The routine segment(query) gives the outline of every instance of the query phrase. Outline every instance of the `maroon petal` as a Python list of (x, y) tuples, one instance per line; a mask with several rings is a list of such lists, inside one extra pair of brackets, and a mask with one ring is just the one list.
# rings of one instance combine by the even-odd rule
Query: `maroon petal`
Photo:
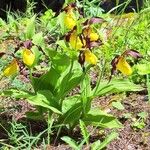
[(74, 2), (69, 4), (61, 10), (61, 12), (66, 11), (64, 12), (68, 12), (69, 7), (74, 8), (76, 11), (76, 2), (75, 4)]
[(88, 19), (82, 24), (86, 25), (84, 26), (93, 24), (98, 23), (102, 23), (107, 21), (100, 17), (94, 17), (89, 19)]
[(68, 42), (69, 42), (71, 34), (72, 33), (69, 33), (64, 36), (64, 37), (67, 43)]
[(116, 72), (116, 66), (119, 60), (120, 56), (119, 55), (115, 56), (115, 57), (111, 62), (112, 69), (111, 70), (111, 75), (110, 75), (108, 83), (111, 81), (112, 77)]
[(116, 66), (119, 60), (120, 56), (119, 55), (115, 56), (116, 57), (112, 60), (111, 65), (112, 67), (111, 71), (111, 75), (114, 75), (116, 71)]
[(82, 68), (84, 68), (85, 58), (84, 52), (82, 51), (81, 50), (78, 58), (78, 61), (80, 64)]
[(4, 52), (0, 52), (0, 59), (5, 53)]
[(137, 58), (142, 58), (143, 57), (138, 51), (131, 49), (127, 50), (122, 54), (124, 55), (128, 55), (134, 58), (139, 59)]
[(103, 44), (101, 40), (96, 41), (90, 42), (90, 46), (91, 48), (96, 47), (97, 47)]
[(23, 43), (23, 44), (25, 48), (30, 49), (31, 49), (31, 48), (33, 44), (31, 40), (28, 40)]
[(64, 36), (65, 40), (68, 42), (69, 42), (71, 34), (74, 32), (75, 29), (76, 31), (77, 27), (76, 25), (74, 28), (65, 35)]

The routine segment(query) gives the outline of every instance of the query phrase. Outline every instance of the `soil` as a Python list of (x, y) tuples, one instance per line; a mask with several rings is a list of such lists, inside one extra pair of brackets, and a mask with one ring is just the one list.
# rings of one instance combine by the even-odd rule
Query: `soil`
[[(123, 111), (119, 111), (115, 109), (111, 109), (111, 114), (114, 114), (124, 126), (125, 127), (119, 130), (118, 129), (119, 135), (118, 139), (114, 140), (109, 146), (108, 144), (107, 150), (149, 150), (150, 148), (150, 109), (150, 105), (148, 101), (146, 101), (147, 99), (148, 98), (144, 96), (146, 95), (133, 94), (131, 94), (123, 100), (123, 104), (125, 108)], [(141, 129), (140, 129), (133, 127), (134, 121), (136, 117), (136, 121), (139, 117), (138, 118), (137, 114), (144, 111), (148, 113), (148, 116), (145, 121), (145, 126)], [(132, 118), (125, 119), (124, 116), (125, 112), (126, 114), (128, 113), (132, 114)]]
[[(135, 93), (131, 93), (126, 96), (125, 94), (111, 95), (106, 96), (98, 98), (97, 99), (93, 101), (93, 107), (97, 106), (106, 111), (112, 114), (118, 118), (120, 122), (125, 126), (121, 129), (117, 129), (118, 134), (119, 132), (119, 137), (113, 141), (107, 146), (106, 150), (149, 150), (150, 148), (150, 105), (146, 96), (141, 94)], [(25, 113), (30, 110), (34, 110), (33, 106), (32, 106), (25, 101), (24, 100), (16, 101), (12, 99), (1, 99), (1, 105), (3, 104), (4, 109), (5, 111), (0, 112), (0, 120), (1, 124), (5, 124), (5, 127), (9, 126), (8, 122), (13, 118), (19, 121), (20, 122), (24, 122), (28, 126), (30, 126), (30, 130), (35, 131), (31, 133), (38, 133), (46, 129), (47, 125), (41, 121), (37, 121), (29, 120), (26, 119)], [(106, 130), (102, 133), (101, 134), (99, 129), (97, 129), (91, 134), (90, 141), (91, 143), (97, 140), (102, 140), (112, 131), (110, 130)], [(71, 150), (68, 145), (64, 144), (61, 140), (58, 140), (56, 146), (52, 145), (47, 145), (47, 150)], [(144, 124), (143, 128), (139, 129), (138, 127), (133, 127), (134, 122), (139, 119), (138, 114), (138, 113), (143, 112), (147, 112), (148, 116), (143, 120)], [(111, 103), (118, 100), (120, 100), (124, 107), (124, 110), (119, 110), (111, 106)], [(81, 140), (81, 136), (80, 133), (79, 128), (76, 128), (74, 132), (74, 133), (68, 135), (70, 136), (76, 140), (79, 141)], [(4, 129), (0, 127), (0, 139), (6, 139), (8, 138), (7, 134), (4, 130)], [(91, 148), (85, 146), (83, 149), (85, 150), (89, 150)], [(125, 117), (125, 114), (131, 114), (131, 117)], [(39, 149), (43, 149), (41, 144), (38, 148)], [(93, 129), (92, 127), (88, 127), (89, 131)], [(62, 132), (62, 136), (64, 136), (63, 134)]]

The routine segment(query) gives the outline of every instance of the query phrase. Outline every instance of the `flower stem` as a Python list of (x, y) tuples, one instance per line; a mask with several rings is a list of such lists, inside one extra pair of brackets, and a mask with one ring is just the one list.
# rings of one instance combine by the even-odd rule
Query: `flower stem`
[(104, 62), (104, 64), (102, 68), (102, 71), (101, 72), (98, 80), (94, 91), (93, 96), (95, 95), (97, 91), (100, 84), (102, 78), (105, 70), (106, 62)]
[(147, 79), (147, 85), (148, 97), (149, 103), (150, 101), (150, 83), (149, 76), (150, 78), (149, 74), (146, 75)]

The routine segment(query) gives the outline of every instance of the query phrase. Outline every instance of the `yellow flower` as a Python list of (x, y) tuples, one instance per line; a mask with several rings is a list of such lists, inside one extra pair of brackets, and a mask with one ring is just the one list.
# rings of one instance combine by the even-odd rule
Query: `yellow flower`
[(4, 76), (8, 77), (14, 75), (18, 72), (19, 69), (18, 64), (16, 59), (13, 59), (11, 63), (4, 69), (3, 74)]
[(93, 32), (91, 32), (90, 35), (90, 40), (93, 41), (97, 41), (99, 39), (99, 35), (97, 33)]
[(30, 67), (31, 66), (33, 65), (35, 59), (35, 55), (33, 54), (31, 50), (28, 49), (24, 49), (23, 52), (23, 60), (24, 64), (25, 64)]
[(71, 9), (70, 11), (66, 12), (65, 15), (64, 19), (64, 23), (67, 28), (72, 30), (74, 27), (75, 25), (76, 27), (76, 19), (75, 15), (72, 11)]
[(86, 61), (91, 64), (96, 65), (98, 60), (96, 56), (89, 50), (85, 50), (84, 53), (85, 57), (85, 61)]
[(75, 30), (71, 33), (69, 41), (72, 48), (78, 50), (80, 50), (83, 46), (84, 44), (82, 44), (85, 43), (83, 40), (83, 43), (82, 43), (81, 39), (80, 39)]
[(124, 57), (120, 56), (120, 57), (116, 66), (116, 69), (120, 71), (122, 74), (127, 75), (131, 75), (132, 73), (132, 68), (131, 67), (127, 62)]
[(85, 37), (89, 37), (90, 39), (90, 41), (97, 41), (99, 39), (99, 35), (95, 32), (89, 27), (89, 28), (84, 29), (83, 33)]

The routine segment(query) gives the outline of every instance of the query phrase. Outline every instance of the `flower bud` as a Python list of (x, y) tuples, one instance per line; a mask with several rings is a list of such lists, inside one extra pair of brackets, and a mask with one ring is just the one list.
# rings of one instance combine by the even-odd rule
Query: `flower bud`
[(96, 56), (89, 50), (85, 50), (84, 53), (85, 57), (85, 61), (86, 61), (91, 64), (96, 65), (98, 60)]
[(4, 69), (3, 74), (4, 76), (8, 77), (14, 75), (18, 72), (19, 68), (18, 64), (16, 59), (13, 59), (11, 63)]
[(74, 13), (71, 11), (67, 12), (66, 11), (64, 19), (64, 23), (67, 28), (71, 30), (75, 27), (73, 26), (76, 26), (76, 19)]
[(120, 56), (117, 64), (116, 65), (116, 69), (120, 71), (122, 74), (127, 75), (131, 75), (132, 73), (132, 68), (131, 67), (127, 62), (124, 57)]
[(30, 67), (33, 65), (35, 58), (35, 56), (32, 51), (28, 49), (24, 49), (23, 52), (22, 56), (23, 54), (23, 60), (24, 64)]
[[(77, 35), (76, 30), (71, 33), (69, 41), (72, 48), (77, 50), (81, 50), (81, 49), (83, 46), (84, 45), (81, 40), (79, 36)], [(84, 41), (83, 40), (83, 42), (84, 42)]]

